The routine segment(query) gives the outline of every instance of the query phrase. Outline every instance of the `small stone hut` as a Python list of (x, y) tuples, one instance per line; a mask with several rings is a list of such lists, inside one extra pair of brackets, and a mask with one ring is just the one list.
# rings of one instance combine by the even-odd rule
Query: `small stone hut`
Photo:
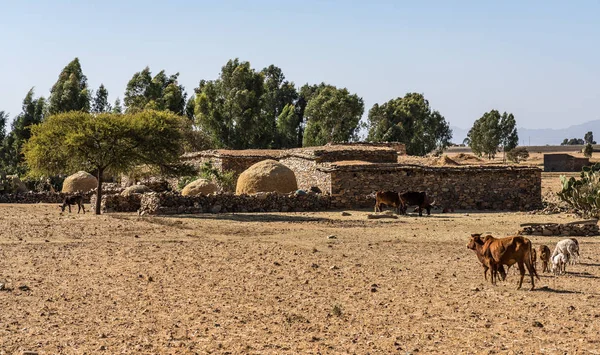
[(584, 166), (589, 166), (590, 164), (589, 158), (582, 158), (573, 156), (569, 154), (558, 153), (556, 154), (544, 154), (544, 172), (580, 172)]

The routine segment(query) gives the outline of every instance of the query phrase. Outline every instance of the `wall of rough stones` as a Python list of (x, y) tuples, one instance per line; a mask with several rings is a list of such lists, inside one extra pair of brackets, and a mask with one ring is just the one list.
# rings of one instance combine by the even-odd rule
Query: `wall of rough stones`
[(521, 234), (526, 235), (551, 236), (595, 236), (600, 235), (600, 229), (597, 223), (573, 224), (561, 224), (551, 223), (531, 226), (527, 226), (520, 230)]
[(332, 205), (338, 207), (363, 206), (373, 206), (373, 198), (367, 196), (378, 190), (411, 191), (426, 191), (439, 206), (457, 209), (480, 210), (532, 210), (542, 207), (541, 188), (541, 170), (537, 168), (518, 167), (428, 167), (413, 165), (389, 164), (335, 165), (320, 170), (331, 174), (331, 183)]
[[(61, 204), (66, 196), (76, 195), (73, 193), (47, 192), (27, 192), (25, 193), (4, 194), (0, 195), (0, 203), (21, 203), (25, 204), (48, 203), (54, 203)], [(82, 195), (84, 199), (84, 203), (89, 203), (91, 195), (96, 192), (91, 191)]]
[[(141, 204), (142, 194), (132, 194), (128, 196), (123, 196), (119, 194), (108, 194), (102, 196), (101, 209), (101, 213), (122, 212), (137, 212), (140, 208)], [(96, 202), (96, 197), (94, 194), (90, 199), (90, 204), (94, 209)]]
[(288, 156), (288, 157), (281, 159), (280, 162), (289, 168), (294, 171), (299, 189), (309, 191), (311, 187), (316, 186), (324, 193), (330, 191), (331, 187), (331, 183), (330, 174), (324, 172), (317, 169), (318, 165), (315, 160), (294, 156)]
[(331, 206), (330, 196), (311, 193), (304, 195), (268, 193), (253, 195), (236, 195), (228, 193), (191, 196), (182, 196), (176, 193), (167, 192), (165, 193), (152, 193), (142, 195), (140, 213), (145, 214), (188, 214), (211, 213), (242, 212), (294, 212), (328, 210)]

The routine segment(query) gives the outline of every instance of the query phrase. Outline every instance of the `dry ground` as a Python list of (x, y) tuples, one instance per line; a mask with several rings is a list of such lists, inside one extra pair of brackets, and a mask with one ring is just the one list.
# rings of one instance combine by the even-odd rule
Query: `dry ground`
[[(352, 211), (352, 216), (342, 217), (340, 213), (232, 214), (173, 217), (139, 217), (135, 214), (91, 215), (59, 214), (55, 205), (0, 205), (0, 280), (6, 287), (0, 294), (0, 354), (18, 354), (26, 350), (47, 354), (138, 353), (149, 354), (245, 354), (353, 353), (358, 354), (409, 353), (597, 353), (600, 348), (600, 267), (600, 237), (580, 237), (582, 264), (568, 267), (567, 276), (542, 275), (533, 292), (527, 277), (522, 290), (516, 290), (517, 268), (511, 268), (506, 282), (493, 286), (483, 280), (482, 269), (472, 251), (465, 248), (470, 232), (490, 232), (500, 237), (515, 232), (520, 222), (568, 221), (574, 218), (562, 215), (542, 216), (519, 213), (473, 213), (435, 214), (429, 217), (403, 216), (396, 220), (366, 220), (367, 211)], [(536, 247), (545, 242), (552, 248), (559, 238), (531, 237)]]

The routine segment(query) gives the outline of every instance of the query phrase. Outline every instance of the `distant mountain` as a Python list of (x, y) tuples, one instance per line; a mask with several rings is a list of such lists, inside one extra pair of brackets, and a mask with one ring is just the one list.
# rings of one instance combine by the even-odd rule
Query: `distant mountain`
[[(561, 129), (536, 129), (518, 128), (519, 141), (519, 145), (530, 145), (534, 146), (555, 145), (559, 145), (566, 138), (583, 138), (588, 131), (592, 131), (595, 135), (595, 140), (600, 142), (600, 120), (595, 120)], [(453, 133), (452, 143), (461, 144), (466, 137), (469, 129), (463, 129), (459, 127), (451, 126)]]

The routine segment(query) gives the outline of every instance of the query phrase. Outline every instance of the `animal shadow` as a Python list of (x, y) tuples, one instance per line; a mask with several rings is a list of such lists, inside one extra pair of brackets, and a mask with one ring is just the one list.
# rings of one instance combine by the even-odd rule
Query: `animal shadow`
[(537, 292), (548, 292), (560, 294), (579, 294), (583, 293), (579, 291), (566, 290), (554, 289), (547, 286), (542, 286), (544, 287), (536, 288), (532, 291)]

